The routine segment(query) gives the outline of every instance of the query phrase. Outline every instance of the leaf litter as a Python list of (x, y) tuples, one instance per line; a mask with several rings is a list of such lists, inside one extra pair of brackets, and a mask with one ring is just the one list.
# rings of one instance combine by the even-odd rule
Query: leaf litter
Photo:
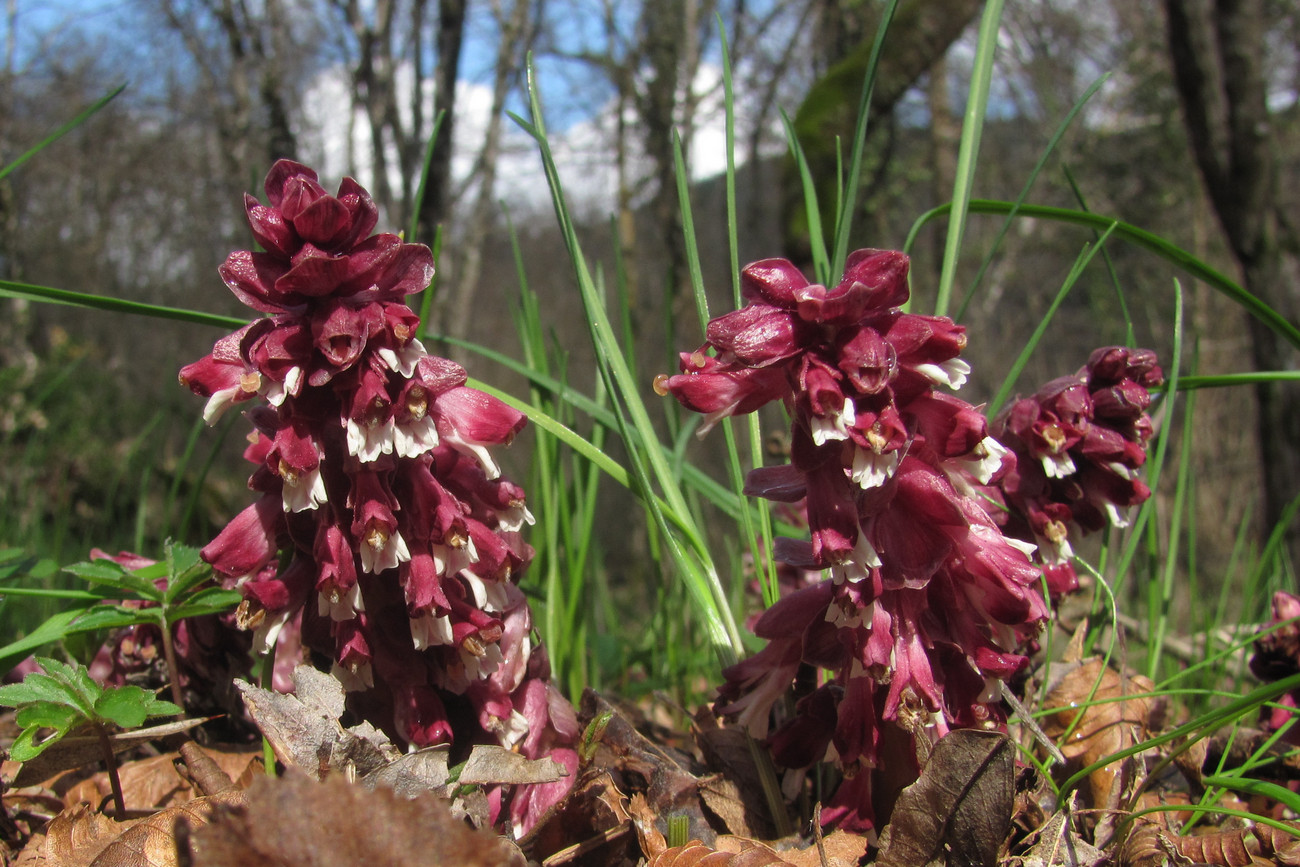
[[(1221, 737), (1190, 745), (1134, 750), (1167, 728), (1167, 711), (1145, 678), (1093, 659), (1057, 664), (1040, 719), (1042, 733), (1059, 747), (1068, 763), (1053, 769), (1041, 744), (1014, 722), (1008, 732), (957, 729), (934, 745), (915, 782), (901, 791), (878, 837), (839, 831), (822, 836), (799, 811), (813, 791), (808, 781), (788, 806), (803, 823), (796, 834), (777, 839), (746, 734), (701, 708), (683, 733), (649, 724), (642, 707), (626, 706), (589, 690), (582, 698), (580, 719), (591, 736), (573, 788), (525, 837), (513, 841), (490, 832), (492, 787), (559, 780), (565, 769), (549, 759), (529, 760), (504, 748), (483, 745), (454, 758), (445, 747), (402, 752), (370, 725), (343, 725), (342, 689), (334, 678), (305, 666), (295, 671), (295, 694), (279, 694), (244, 683), (238, 686), (249, 714), (280, 763), (279, 777), (268, 776), (255, 745), (197, 745), (179, 725), (135, 732), (126, 748), (139, 754), (121, 766), (130, 819), (111, 818), (103, 771), (7, 765), (1, 836), (6, 865), (86, 867), (222, 867), (226, 865), (463, 864), (469, 867), (591, 865), (595, 867), (760, 867), (764, 865), (918, 867), (1156, 867), (1160, 865), (1300, 865), (1300, 840), (1291, 821), (1256, 825), (1213, 813), (1188, 835), (1182, 827), (1195, 815), (1187, 806), (1207, 790), (1202, 778), (1241, 760), (1241, 747)], [(1245, 728), (1240, 736), (1273, 761), (1282, 784), (1294, 779), (1294, 759), (1288, 751)], [(1237, 801), (1224, 794), (1212, 807), (1282, 813), (1271, 804)], [(1058, 784), (1086, 767), (1091, 771), (1061, 802), (1044, 772)]]

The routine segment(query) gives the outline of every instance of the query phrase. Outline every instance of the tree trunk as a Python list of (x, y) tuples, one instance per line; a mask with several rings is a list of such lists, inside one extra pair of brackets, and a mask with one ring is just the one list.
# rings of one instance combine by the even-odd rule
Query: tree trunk
[[(674, 146), (675, 111), (682, 86), (686, 52), (687, 7), (694, 0), (662, 0), (645, 4), (642, 10), (643, 44), (646, 61), (651, 73), (639, 103), (639, 114), (644, 126), (644, 145), (647, 155), (654, 164), (657, 185), (650, 210), (657, 237), (653, 239), (654, 248), (663, 252), (663, 271), (657, 277), (663, 280), (669, 302), (675, 308), (685, 295), (685, 252), (679, 206), (676, 197)], [(690, 139), (683, 137), (683, 150), (688, 147)], [(644, 296), (639, 301), (643, 303), (650, 300)], [(690, 82), (688, 77), (684, 83), (688, 89)]]
[[(1294, 287), (1300, 274), (1296, 238), (1291, 236), (1277, 191), (1278, 175), (1273, 155), (1275, 144), (1266, 100), (1264, 7), (1261, 0), (1165, 0), (1169, 49), (1190, 143), (1208, 194), (1248, 290), (1293, 322), (1298, 321)], [(1255, 387), (1266, 534), (1279, 524), (1290, 501), (1300, 492), (1300, 391), (1290, 385), (1267, 383)], [(1261, 321), (1250, 318), (1253, 367), (1261, 372), (1296, 369), (1296, 349)], [(1286, 530), (1286, 541), (1293, 563), (1300, 562), (1300, 533), (1293, 522)]]
[(451, 205), (451, 164), (455, 114), (455, 94), (466, 16), (467, 0), (440, 0), (439, 7), (437, 68), (435, 75), (435, 116), (442, 114), (441, 126), (430, 157), (424, 198), (420, 210), (415, 241), (432, 245), (437, 226), (447, 220)]
[[(961, 122), (952, 113), (948, 89), (947, 62), (941, 55), (930, 67), (927, 89), (927, 101), (930, 113), (930, 142), (932, 150), (932, 195), (936, 203), (947, 201), (951, 196), (955, 181), (957, 156), (961, 133)], [(933, 265), (932, 283), (937, 287), (941, 276), (943, 257), (939, 252), (943, 250), (948, 228), (945, 221), (934, 221), (931, 236), (936, 254), (929, 257)]]
[[(823, 34), (823, 45), (841, 44), (842, 55), (829, 57), (829, 70), (814, 83), (793, 122), (817, 187), (824, 232), (833, 233), (838, 163), (836, 139), (843, 142), (844, 154), (850, 151), (857, 120), (856, 114), (876, 26), (865, 26), (860, 29), (863, 39), (850, 47), (830, 33)], [(883, 47), (870, 106), (871, 128), (879, 128), (875, 122), (889, 113), (909, 88), (944, 54), (981, 9), (982, 0), (911, 0), (900, 4)], [(788, 160), (783, 183), (783, 205), (787, 255), (801, 265), (812, 261), (802, 187), (792, 160)], [(831, 4), (839, 15), (843, 11), (838, 4)]]
[[(530, 20), (530, 0), (515, 0), (509, 14), (497, 9), (500, 32), (500, 44), (493, 82), (493, 98), (483, 145), (477, 161), (478, 190), (467, 223), (459, 272), (455, 281), (443, 284), (444, 303), (440, 305), (440, 334), (462, 339), (467, 336), (482, 267), (483, 251), (493, 227), (493, 217), (497, 212), (494, 190), (501, 147), (503, 115), (511, 86), (516, 83), (519, 61), (535, 30)], [(449, 353), (453, 359), (464, 362), (464, 351), (454, 347)]]

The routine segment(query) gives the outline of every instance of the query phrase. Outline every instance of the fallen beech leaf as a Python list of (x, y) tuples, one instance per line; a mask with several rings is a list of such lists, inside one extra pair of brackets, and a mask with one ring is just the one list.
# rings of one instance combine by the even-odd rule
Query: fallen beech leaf
[(1134, 824), (1118, 853), (1117, 863), (1122, 867), (1163, 867), (1178, 857), (1172, 843), (1174, 837), (1158, 824), (1140, 818)]
[(633, 821), (642, 853), (648, 858), (656, 857), (668, 848), (665, 836), (657, 826), (656, 817), (642, 793), (635, 793), (629, 800), (627, 811)]
[(646, 867), (751, 867), (768, 867), (773, 864), (782, 867), (856, 867), (869, 848), (867, 838), (838, 831), (825, 838), (820, 851), (815, 843), (799, 850), (779, 851), (760, 841), (729, 835), (720, 835), (712, 848), (698, 841), (692, 841), (685, 846), (668, 849), (648, 858)]
[(181, 745), (179, 753), (182, 758), (188, 779), (204, 795), (214, 795), (234, 788), (231, 775), (222, 768), (209, 753), (192, 740)]
[(192, 867), (322, 867), (338, 865), (372, 864), (387, 867), (417, 867), (421, 865), (456, 865), (460, 867), (522, 867), (526, 863), (516, 847), (502, 837), (471, 829), (453, 816), (446, 804), (431, 794), (407, 801), (384, 789), (369, 791), (334, 776), (318, 783), (296, 772), (277, 779), (261, 778), (248, 790), (247, 805), (220, 811), (207, 826), (198, 829), (190, 839)]
[[(689, 837), (711, 843), (717, 836), (704, 813), (699, 793), (700, 780), (666, 750), (652, 743), (637, 731), (621, 712), (593, 690), (587, 688), (581, 698), (581, 719), (588, 721), (609, 712), (610, 717), (598, 744), (596, 764), (616, 772), (615, 783), (623, 783), (619, 778), (644, 780), (647, 803), (662, 822), (661, 831), (665, 830), (667, 817), (684, 815), (689, 819)], [(632, 786), (627, 784), (623, 791), (630, 791)]]
[(591, 767), (582, 774), (571, 790), (519, 841), (522, 849), (534, 860), (548, 862), (562, 851), (590, 840), (595, 842), (596, 846), (585, 851), (583, 864), (590, 865), (605, 863), (621, 863), (626, 844), (611, 835), (615, 830), (632, 824), (626, 805), (627, 799), (617, 787), (608, 771)]
[(357, 783), (370, 790), (382, 786), (392, 790), (401, 797), (412, 798), (426, 792), (438, 792), (449, 785), (450, 777), (449, 754), (451, 748), (447, 745), (440, 745), (405, 754), (360, 778)]
[[(12, 779), (12, 786), (17, 787), (35, 785), (47, 780), (61, 772), (100, 762), (104, 759), (102, 745), (97, 735), (85, 736), (73, 735), (61, 739), (48, 747), (40, 754), (22, 765)], [(159, 725), (110, 735), (109, 740), (116, 755), (155, 740), (184, 732), (203, 724), (212, 718), (198, 718)]]
[(46, 827), (44, 844), (40, 855), (44, 860), (37, 860), (32, 863), (72, 867), (81, 867), (89, 864), (115, 839), (138, 820), (118, 822), (95, 810), (88, 804), (82, 803), (61, 812), (52, 819)]
[[(1154, 684), (1144, 676), (1136, 674), (1123, 675), (1108, 667), (1103, 669), (1101, 660), (1093, 659), (1068, 672), (1053, 688), (1046, 699), (1047, 706), (1067, 708), (1047, 718), (1043, 725), (1044, 732), (1058, 744), (1074, 770), (1094, 764), (1109, 755), (1133, 745), (1146, 737), (1148, 723), (1155, 706), (1152, 698), (1142, 697), (1113, 701), (1128, 695), (1154, 691)], [(1096, 808), (1113, 807), (1113, 795), (1126, 779), (1133, 780), (1134, 757), (1102, 766), (1089, 776), (1089, 798), (1084, 805)], [(1080, 710), (1075, 709), (1088, 702), (1091, 695), (1092, 703)], [(1068, 738), (1063, 737), (1078, 718)]]
[[(1169, 856), (1181, 857), (1188, 863), (1201, 863), (1231, 867), (1262, 867), (1266, 865), (1300, 865), (1300, 838), (1279, 829), (1261, 825), (1218, 832), (1184, 836), (1168, 832), (1155, 822), (1139, 818), (1120, 853), (1119, 864), (1123, 867), (1156, 867), (1171, 862)], [(1290, 823), (1299, 830), (1300, 823)]]
[[(125, 803), (131, 810), (160, 809), (186, 802), (201, 795), (214, 792), (196, 791), (192, 783), (177, 772), (176, 763), (181, 754), (173, 752), (161, 755), (142, 758), (123, 764), (119, 771)], [(191, 742), (183, 746), (192, 748), (210, 761), (226, 779), (226, 785), (230, 786), (230, 777), (239, 777), (251, 763), (258, 762), (259, 755), (246, 750), (236, 751), (222, 751), (201, 747)], [(70, 807), (84, 801), (97, 806), (110, 796), (111, 790), (106, 772), (101, 771), (69, 787), (62, 795), (64, 803)]]
[(118, 822), (83, 803), (63, 811), (49, 822), (38, 852), (31, 852), (33, 844), (24, 851), (24, 863), (37, 867), (177, 867), (176, 850), (173, 833), (177, 821), (193, 826), (204, 823), (219, 804), (239, 803), (243, 796), (243, 792), (231, 791), (219, 796), (200, 798), (156, 813), (148, 818)]
[(954, 730), (937, 742), (918, 780), (904, 789), (894, 808), (888, 830), (888, 842), (877, 861), (878, 867), (921, 867), (925, 865), (944, 865), (948, 867), (992, 867), (1009, 828), (1014, 798), (1014, 746), (1005, 734), (975, 730)]
[(88, 867), (178, 867), (176, 831), (179, 823), (187, 826), (190, 831), (207, 823), (219, 806), (235, 806), (243, 803), (245, 793), (233, 789), (217, 795), (200, 797), (183, 804), (160, 811), (148, 818), (137, 822), (122, 832), (89, 863)]
[(722, 822), (728, 832), (739, 837), (753, 838), (758, 837), (770, 837), (770, 823), (761, 821), (751, 824), (750, 809), (743, 791), (735, 782), (720, 775), (712, 775), (699, 780), (699, 793), (704, 806)]
[(752, 843), (734, 852), (719, 851), (709, 847), (698, 841), (692, 841), (684, 846), (671, 848), (647, 862), (647, 867), (765, 867), (789, 864), (769, 848), (760, 844)]
[(1026, 853), (1009, 859), (1009, 864), (1015, 867), (1096, 867), (1110, 858), (1103, 851), (1094, 847), (1076, 834), (1071, 826), (1069, 811), (1062, 810), (1055, 813), (1039, 828), (1028, 837)]
[(823, 839), (821, 850), (815, 843), (799, 850), (780, 852), (786, 862), (795, 867), (856, 867), (867, 852), (869, 844), (867, 837), (842, 831), (836, 831)]
[(320, 780), (332, 772), (354, 772), (360, 777), (378, 770), (401, 754), (384, 735), (366, 723), (346, 729), (338, 722), (343, 710), (343, 688), (335, 679), (306, 665), (300, 665), (294, 671), (295, 695), (281, 694), (239, 680), (236, 685), (252, 718), (270, 743), (278, 760)]
[[(701, 794), (707, 807), (722, 819), (731, 833), (748, 837), (770, 838), (778, 835), (764, 793), (763, 783), (750, 744), (750, 735), (741, 727), (722, 727), (709, 707), (702, 707), (693, 718), (692, 732), (708, 766), (722, 774), (721, 778), (707, 778), (703, 780)], [(740, 810), (733, 802), (739, 800)]]
[(520, 785), (555, 782), (567, 776), (567, 770), (563, 765), (548, 757), (532, 761), (517, 753), (496, 745), (478, 745), (473, 748), (458, 777), (458, 784), (516, 784)]

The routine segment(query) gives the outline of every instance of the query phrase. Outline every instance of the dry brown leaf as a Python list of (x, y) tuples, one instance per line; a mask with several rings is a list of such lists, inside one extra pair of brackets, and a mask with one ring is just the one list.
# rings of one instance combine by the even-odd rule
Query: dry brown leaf
[(148, 818), (119, 822), (83, 803), (62, 812), (50, 821), (43, 835), (34, 838), (24, 851), (22, 863), (36, 867), (177, 867), (176, 848), (173, 835), (177, 822), (183, 822), (192, 827), (203, 823), (219, 804), (238, 803), (242, 798), (242, 792), (232, 791), (220, 796), (197, 799), (159, 812)]
[(642, 793), (635, 793), (629, 800), (627, 811), (633, 821), (642, 853), (648, 858), (656, 857), (668, 848), (665, 836), (657, 826), (656, 817)]
[(856, 867), (868, 851), (869, 843), (867, 837), (842, 831), (836, 831), (824, 838), (820, 850), (815, 843), (799, 850), (781, 851), (782, 858), (793, 867)]
[(319, 780), (333, 772), (355, 772), (359, 777), (373, 772), (402, 755), (386, 737), (367, 724), (344, 729), (338, 720), (343, 712), (344, 690), (337, 680), (308, 666), (299, 665), (293, 673), (295, 693), (291, 695), (265, 690), (243, 681), (237, 681), (236, 686), (251, 717), (270, 743), (278, 760)]
[[(1158, 848), (1173, 852), (1190, 862), (1218, 865), (1225, 867), (1262, 867), (1266, 865), (1300, 865), (1300, 838), (1279, 829), (1263, 825), (1195, 835), (1181, 836), (1166, 831), (1157, 825), (1139, 820), (1139, 825), (1126, 843), (1123, 854), (1134, 867), (1145, 867), (1161, 863), (1150, 858), (1150, 837), (1155, 834)], [(1294, 827), (1300, 830), (1300, 823), (1293, 823)]]
[(190, 831), (206, 824), (219, 807), (233, 807), (243, 803), (245, 793), (231, 789), (221, 794), (201, 797), (158, 812), (124, 830), (89, 863), (89, 867), (179, 867), (176, 832), (178, 825), (184, 825)]
[[(177, 772), (176, 763), (180, 756), (178, 751), (140, 759), (123, 764), (119, 771), (125, 803), (130, 810), (161, 809), (186, 802), (207, 792), (196, 791), (192, 783)], [(63, 802), (70, 807), (82, 802), (100, 806), (112, 793), (107, 774), (101, 771), (77, 783), (63, 793)], [(225, 751), (200, 747), (194, 743), (193, 748), (209, 759), (226, 776), (228, 785), (231, 777), (239, 778), (251, 763), (258, 763), (259, 755), (246, 750)]]
[(477, 745), (472, 750), (462, 769), (457, 781), (460, 785), (475, 784), (481, 785), (500, 784), (511, 784), (518, 785), (556, 782), (569, 774), (563, 765), (548, 757), (532, 760), (502, 747), (494, 745)]
[(89, 864), (115, 839), (138, 820), (118, 822), (82, 803), (61, 812), (50, 821), (46, 828), (39, 859), (32, 863), (67, 867), (81, 867)]
[[(184, 764), (185, 771), (183, 775), (202, 795), (215, 795), (235, 787), (230, 773), (223, 769), (213, 756), (196, 743), (190, 741), (181, 745), (179, 752)], [(240, 770), (239, 777), (247, 769), (247, 764)]]
[[(1126, 698), (1120, 701), (1112, 700), (1154, 691), (1154, 684), (1146, 677), (1136, 674), (1123, 675), (1093, 659), (1070, 671), (1051, 691), (1046, 700), (1047, 706), (1068, 708), (1051, 715), (1043, 724), (1044, 732), (1056, 742), (1074, 770), (1091, 765), (1146, 738), (1155, 703), (1150, 697)], [(1090, 775), (1087, 806), (1104, 808), (1126, 781), (1135, 779), (1133, 758), (1104, 765)]]
[[(294, 670), (295, 693), (289, 696), (244, 683), (236, 684), (248, 710), (281, 761), (319, 781), (332, 774), (356, 775), (365, 788), (386, 787), (409, 799), (426, 791), (451, 796), (452, 788), (447, 747), (434, 747), (407, 754), (400, 753), (385, 735), (366, 722), (345, 729), (338, 720), (344, 710), (345, 691), (336, 679), (307, 665)], [(550, 759), (530, 760), (494, 745), (475, 746), (457, 784), (483, 785), (552, 782), (565, 775), (564, 767)], [(454, 802), (452, 810), (461, 816), (469, 816), (477, 826), (486, 824), (487, 803), (480, 790), (475, 790)]]
[[(530, 832), (520, 840), (520, 846), (533, 860), (548, 861), (565, 850), (590, 840), (597, 841), (599, 849), (610, 849), (605, 854), (616, 864), (626, 846), (610, 833), (616, 829), (625, 828), (631, 831), (631, 819), (627, 807), (627, 799), (615, 784), (610, 774), (604, 770), (592, 768), (581, 775), (569, 793), (543, 816)], [(602, 856), (594, 851), (586, 851), (587, 863), (598, 864)]]
[(779, 851), (760, 841), (729, 835), (720, 835), (711, 848), (698, 841), (692, 841), (685, 846), (666, 849), (648, 858), (646, 867), (759, 867), (778, 865), (785, 867), (856, 867), (869, 848), (865, 837), (837, 831), (824, 839), (821, 849), (814, 843), (802, 849)]
[(708, 707), (703, 707), (693, 717), (692, 732), (708, 766), (721, 773), (721, 777), (711, 777), (701, 780), (701, 795), (706, 806), (721, 819), (731, 833), (746, 837), (769, 838), (777, 835), (765, 796), (761, 776), (756, 765), (749, 734), (740, 727), (720, 727), (717, 718)]
[(759, 817), (754, 817), (744, 791), (736, 782), (721, 775), (713, 775), (699, 780), (699, 794), (704, 806), (722, 822), (728, 832), (736, 836), (748, 838), (769, 838), (773, 835), (770, 830), (770, 823)]
[[(1219, 867), (1263, 867), (1267, 865), (1300, 865), (1300, 837), (1270, 826), (1263, 825), (1195, 835), (1180, 836), (1154, 820), (1138, 819), (1117, 856), (1118, 867), (1163, 867), (1167, 864), (1207, 864)], [(1300, 823), (1290, 823), (1299, 831)]]
[[(14, 787), (37, 785), (64, 771), (102, 762), (103, 758), (102, 744), (98, 736), (71, 735), (63, 738), (47, 747), (41, 754), (22, 765), (10, 778)], [(206, 722), (211, 718), (199, 718), (164, 724), (110, 735), (109, 740), (115, 755), (143, 745), (155, 740), (188, 731)]]
[(1015, 747), (1005, 734), (974, 730), (955, 730), (938, 740), (918, 780), (903, 790), (895, 806), (888, 829), (888, 840), (877, 862), (878, 867), (921, 867), (925, 865), (945, 865), (949, 867), (993, 867), (1010, 826), (1014, 797)]
[[(689, 822), (689, 837), (711, 843), (717, 835), (704, 813), (699, 792), (700, 781), (685, 764), (666, 749), (651, 742), (638, 731), (619, 710), (592, 690), (584, 691), (581, 703), (581, 720), (590, 720), (605, 713), (612, 714), (600, 740), (594, 763), (615, 772), (615, 782), (619, 784), (624, 780), (644, 780), (646, 800), (655, 815), (661, 818), (665, 830), (667, 816), (686, 816)], [(623, 791), (630, 791), (633, 786), (627, 785)]]
[(30, 838), (24, 847), (11, 862), (11, 867), (42, 867), (47, 863), (43, 853), (45, 834), (36, 834)]
[(424, 792), (438, 791), (440, 787), (446, 787), (450, 778), (449, 745), (439, 745), (404, 754), (393, 761), (360, 778), (358, 783), (369, 790), (381, 786), (392, 790), (401, 797), (413, 798)]
[(526, 863), (516, 847), (503, 838), (472, 829), (454, 817), (445, 802), (431, 794), (407, 801), (382, 788), (370, 791), (335, 776), (319, 783), (295, 773), (274, 780), (263, 777), (250, 787), (246, 806), (222, 811), (191, 837), (193, 867), (341, 867), (345, 865), (383, 865), (387, 867), (417, 867), (421, 865), (456, 865), (460, 867), (522, 867)]
[(1070, 811), (1060, 810), (1048, 818), (1046, 822), (1027, 838), (1024, 853), (1008, 859), (1009, 867), (1094, 867), (1108, 860), (1109, 856), (1090, 844), (1076, 833), (1070, 821)]
[[(698, 841), (692, 841), (684, 846), (671, 848), (646, 862), (648, 867), (768, 867), (789, 864), (769, 848), (761, 844), (750, 843), (735, 851), (722, 851), (709, 847)], [(720, 837), (719, 844), (724, 845), (720, 842), (725, 839)]]

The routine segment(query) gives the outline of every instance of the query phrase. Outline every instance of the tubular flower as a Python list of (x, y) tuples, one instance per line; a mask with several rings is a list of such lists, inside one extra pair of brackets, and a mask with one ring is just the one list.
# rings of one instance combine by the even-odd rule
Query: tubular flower
[(1003, 475), (990, 495), (1007, 507), (996, 514), (1007, 534), (1035, 544), (1052, 593), (1060, 595), (1078, 587), (1072, 562), (1071, 537), (1097, 531), (1107, 525), (1127, 526), (1124, 510), (1147, 500), (1151, 491), (1138, 477), (1154, 427), (1148, 413), (1150, 390), (1160, 386), (1164, 378), (1153, 351), (1115, 347), (1095, 349), (1085, 366), (1072, 376), (1060, 377), (1042, 386), (1033, 396), (1015, 401), (992, 423), (995, 438), (1017, 455), (1014, 470)]
[[(430, 250), (390, 234), (373, 234), (378, 212), (367, 192), (349, 178), (330, 196), (310, 168), (280, 160), (265, 179), (266, 205), (246, 196), (246, 215), (261, 252), (234, 252), (219, 270), (228, 288), (248, 306), (269, 315), (217, 342), (211, 355), (182, 369), (180, 381), (208, 400), (204, 415), (210, 424), (236, 403), (248, 403), (253, 432), (245, 456), (256, 468), (248, 485), (260, 495), (204, 548), (201, 556), (245, 596), (237, 616), (264, 650), (277, 641), (287, 623), (305, 647), (334, 658), (334, 671), (351, 691), (350, 704), (401, 742), (415, 746), (495, 740), (504, 745), (571, 746), (576, 734), (551, 695), (545, 652), (530, 636), (531, 617), (516, 584), (533, 554), (518, 532), (531, 519), (522, 489), (503, 478), (490, 450), (509, 443), (526, 422), (522, 414), (483, 392), (467, 387), (465, 370), (450, 360), (429, 355), (416, 337), (420, 321), (403, 300), (430, 285), (434, 268)], [(567, 782), (524, 793), (512, 814), (525, 827), (567, 790)]]
[[(742, 274), (746, 307), (709, 322), (704, 347), (681, 355), (681, 374), (657, 379), (657, 390), (706, 415), (705, 429), (722, 417), (749, 412), (772, 400), (782, 400), (791, 417), (790, 463), (751, 470), (745, 493), (795, 505), (807, 518), (809, 539), (779, 539), (773, 555), (789, 567), (830, 575), (784, 595), (752, 628), (769, 643), (760, 653), (729, 668), (716, 707), (767, 739), (778, 762), (791, 769), (833, 759), (846, 777), (824, 814), (842, 827), (865, 829), (877, 823), (872, 807), (873, 780), (892, 788), (899, 780), (882, 778), (882, 755), (914, 737), (939, 738), (953, 726), (987, 726), (1003, 722), (999, 684), (1027, 662), (1017, 651), (1035, 636), (1047, 614), (1030, 546), (1006, 537), (985, 510), (978, 490), (1011, 470), (1016, 458), (990, 435), (982, 412), (940, 388), (960, 388), (970, 371), (960, 355), (966, 344), (964, 329), (946, 318), (906, 314), (908, 258), (902, 253), (864, 249), (849, 256), (843, 280), (832, 289), (812, 284), (787, 260), (752, 263)], [(779, 719), (777, 700), (796, 684), (794, 715)]]

